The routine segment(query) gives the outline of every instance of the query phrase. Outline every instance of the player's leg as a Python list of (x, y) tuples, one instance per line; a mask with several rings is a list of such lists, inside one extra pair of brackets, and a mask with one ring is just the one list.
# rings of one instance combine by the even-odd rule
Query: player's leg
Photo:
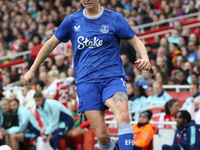
[(133, 131), (132, 127), (130, 123), (128, 108), (128, 98), (126, 88), (126, 82), (121, 78), (112, 78), (104, 82), (104, 89), (102, 93), (103, 102), (112, 110), (115, 115), (118, 126), (118, 141), (119, 149), (122, 150), (132, 150), (133, 148)]
[(99, 144), (101, 150), (118, 150), (117, 147), (116, 147), (114, 142), (110, 139), (110, 135), (107, 128), (104, 117), (104, 112), (102, 111), (90, 110), (92, 111), (85, 111), (86, 116), (88, 120), (89, 121), (92, 128), (95, 133), (96, 136), (98, 140)]
[(133, 148), (133, 130), (131, 125), (130, 122), (128, 108), (128, 98), (126, 94), (127, 93), (121, 92), (116, 92), (112, 97), (107, 100), (105, 104), (112, 110), (115, 115), (118, 126), (119, 131), (118, 132), (118, 143), (120, 150), (132, 150)]
[(19, 150), (19, 142), (23, 142), (24, 140), (24, 134), (22, 133), (16, 133), (18, 134), (14, 134), (10, 135), (10, 139), (12, 150)]
[(98, 139), (100, 147), (101, 150), (117, 150), (113, 141), (109, 139), (111, 138), (110, 137), (106, 124), (105, 125), (104, 112), (104, 108), (105, 106), (103, 102), (102, 101), (102, 93), (103, 87), (102, 83), (82, 83), (77, 85), (77, 91), (79, 99), (79, 112), (85, 112), (87, 118), (90, 124), (94, 131), (96, 136)]

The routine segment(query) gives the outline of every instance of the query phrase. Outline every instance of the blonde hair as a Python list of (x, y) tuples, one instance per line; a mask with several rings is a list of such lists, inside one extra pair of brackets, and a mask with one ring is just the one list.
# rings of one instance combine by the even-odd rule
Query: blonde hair
[(59, 78), (60, 76), (59, 71), (57, 70), (52, 70), (48, 72), (48, 76), (50, 77), (54, 77)]

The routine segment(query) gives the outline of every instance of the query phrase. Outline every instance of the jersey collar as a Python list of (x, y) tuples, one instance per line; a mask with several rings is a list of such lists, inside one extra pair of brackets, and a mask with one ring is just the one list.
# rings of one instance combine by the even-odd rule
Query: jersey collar
[(86, 10), (84, 8), (83, 13), (83, 14), (86, 18), (91, 19), (97, 19), (101, 17), (104, 11), (104, 9), (105, 8), (101, 7), (101, 11), (100, 14), (94, 17), (87, 16), (85, 12)]

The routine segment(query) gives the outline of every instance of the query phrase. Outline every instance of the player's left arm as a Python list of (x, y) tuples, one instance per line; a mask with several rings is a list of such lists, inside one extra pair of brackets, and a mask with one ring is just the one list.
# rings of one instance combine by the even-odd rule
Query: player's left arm
[(141, 71), (142, 69), (149, 70), (150, 70), (151, 66), (149, 62), (149, 57), (148, 59), (147, 51), (142, 41), (135, 35), (135, 36), (132, 37), (134, 38), (129, 39), (128, 42), (133, 48), (134, 46), (134, 48), (139, 55), (141, 59), (138, 60), (134, 63), (139, 63), (138, 69), (139, 68)]

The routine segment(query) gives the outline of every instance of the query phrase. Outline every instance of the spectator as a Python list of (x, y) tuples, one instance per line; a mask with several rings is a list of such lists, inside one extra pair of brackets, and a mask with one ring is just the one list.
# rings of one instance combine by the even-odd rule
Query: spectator
[[(174, 82), (175, 84), (182, 85), (186, 85), (190, 84), (187, 82), (188, 72), (186, 71), (181, 70), (176, 73), (176, 78)], [(184, 90), (188, 90), (186, 89), (180, 89), (183, 91)]]
[(141, 18), (139, 14), (138, 16), (138, 9), (137, 8), (133, 8), (133, 10), (131, 12), (131, 18), (129, 19), (132, 19), (136, 21), (138, 23), (136, 24), (141, 24)]
[(19, 122), (19, 126), (14, 126), (10, 128), (6, 129), (8, 130), (3, 129), (1, 130), (2, 136), (10, 135), (11, 146), (13, 150), (19, 150), (19, 143), (17, 142), (28, 142), (35, 139), (39, 136), (40, 136), (40, 129), (38, 124), (34, 117), (31, 115), (27, 108), (23, 107), (24, 106), (19, 106), (19, 100), (15, 99), (14, 99), (10, 101), (10, 107), (13, 113), (17, 113), (18, 114)]
[(180, 35), (183, 29), (183, 27), (181, 26), (183, 26), (181, 21), (175, 21), (173, 22), (174, 26), (174, 30), (175, 29), (179, 32), (179, 36)]
[(130, 72), (128, 71), (133, 70), (133, 65), (130, 61), (127, 55), (125, 54), (121, 54), (120, 56), (122, 60), (125, 72)]
[(197, 42), (197, 46), (199, 43), (199, 36), (194, 33), (191, 33), (189, 36), (189, 41)]
[[(159, 70), (163, 72), (166, 72), (169, 76), (171, 72), (171, 71), (173, 68), (172, 60), (171, 62), (172, 58), (169, 57), (169, 58), (162, 56), (164, 57), (158, 56), (156, 59), (156, 65), (160, 66), (159, 67)], [(172, 65), (168, 65), (168, 64), (172, 64)]]
[(133, 62), (134, 64), (136, 56), (136, 52), (132, 46), (127, 42), (126, 41), (122, 41), (120, 47), (120, 55), (124, 54), (128, 56), (128, 58), (132, 64)]
[(127, 88), (128, 100), (130, 100), (133, 96), (134, 98), (134, 88), (132, 83), (131, 82), (127, 82), (127, 86), (126, 90)]
[[(34, 96), (34, 97), (37, 107), (36, 107), (38, 112), (39, 112), (41, 120), (44, 125), (46, 129), (45, 133), (42, 137), (44, 142), (45, 142), (50, 139), (50, 143), (53, 148), (59, 150), (61, 150), (60, 141), (61, 138), (66, 135), (67, 132), (73, 127), (74, 123), (73, 116), (69, 110), (60, 103), (55, 100), (45, 99), (44, 98), (40, 92), (36, 92)], [(56, 109), (56, 111), (52, 111)]]
[(189, 38), (190, 33), (191, 35), (191, 30), (188, 28), (184, 29), (183, 28), (181, 35)]
[(188, 77), (187, 76), (187, 81), (190, 85), (192, 83), (191, 79), (191, 75), (193, 71), (193, 64), (188, 61), (187, 60), (184, 64), (184, 68), (182, 69), (187, 72), (188, 72), (189, 75), (187, 75)]
[(144, 85), (148, 85), (154, 82), (153, 77), (153, 71), (151, 68), (150, 71), (144, 70), (142, 70), (142, 73), (144, 80), (143, 80), (139, 82), (134, 82), (134, 86), (139, 86), (139, 85), (143, 86)]
[(155, 65), (152, 65), (153, 74), (155, 77), (156, 74), (159, 70), (159, 66), (157, 64), (153, 64)]
[(186, 48), (188, 47), (181, 47), (182, 55), (184, 59), (187, 59), (189, 52), (190, 51)]
[(67, 78), (67, 72), (61, 72), (60, 75), (60, 79), (64, 79)]
[(9, 99), (10, 101), (17, 98), (17, 95), (12, 92), (11, 92), (9, 96)]
[(197, 123), (199, 123), (200, 121), (200, 116), (199, 118), (200, 114), (200, 97), (196, 97), (196, 98), (191, 100), (191, 102), (188, 107), (187, 110), (190, 114), (192, 119), (193, 120)]
[(174, 16), (181, 16), (185, 14), (184, 10), (182, 8), (181, 0), (175, 0), (174, 3), (174, 7), (173, 12)]
[(199, 83), (198, 76), (198, 74), (194, 72), (192, 72), (191, 75), (191, 83)]
[(177, 129), (174, 137), (174, 141), (172, 145), (171, 146), (165, 145), (162, 146), (162, 150), (179, 150), (183, 149), (188, 150), (198, 150), (200, 146), (200, 130), (199, 132), (200, 125), (195, 124), (194, 121), (191, 120), (191, 116), (190, 115), (187, 111), (183, 110), (180, 110), (176, 115), (175, 120), (176, 118), (177, 125)]
[[(150, 17), (148, 17), (146, 11), (142, 10), (140, 13), (140, 15), (142, 22), (141, 20), (141, 25), (148, 23), (151, 23), (152, 21)], [(149, 30), (150, 30), (151, 27), (146, 27), (145, 26), (144, 31)]]
[(136, 124), (132, 126), (134, 131), (134, 138), (133, 143), (134, 141), (134, 148), (132, 149), (137, 150), (148, 150), (152, 148), (152, 144), (153, 136), (155, 133), (154, 128), (153, 130), (153, 125), (150, 123), (148, 122), (150, 121), (152, 116), (152, 112), (149, 110), (142, 112), (140, 116), (138, 124)]
[(64, 105), (64, 106), (68, 107), (68, 105), (67, 104), (70, 96), (74, 98), (75, 98), (73, 94), (73, 92), (74, 92), (72, 87), (66, 86), (64, 85), (63, 80), (59, 79), (59, 73), (56, 69), (55, 71), (49, 71), (48, 74), (48, 81), (50, 84), (46, 90), (44, 91), (43, 92), (43, 96), (46, 98), (50, 99), (54, 99), (58, 101)]
[[(44, 86), (48, 85), (48, 80), (47, 82), (48, 79), (47, 78), (48, 76), (46, 72), (43, 72), (39, 74), (39, 80), (43, 81), (44, 85), (46, 85)], [(43, 88), (45, 89), (46, 87)]]
[(167, 49), (165, 47), (161, 46), (157, 49), (157, 56), (161, 56), (162, 57), (167, 56)]
[(11, 81), (9, 73), (4, 73), (6, 74), (2, 74), (2, 83), (3, 87), (5, 87), (12, 86), (10, 85)]
[(38, 80), (35, 85), (36, 86), (35, 90), (39, 92), (42, 92), (44, 88), (44, 82), (40, 80)]
[(135, 83), (138, 83), (143, 81), (144, 79), (143, 74), (142, 76), (140, 69), (139, 71), (138, 67), (133, 67), (133, 71), (135, 76), (134, 83), (135, 86)]
[(70, 77), (74, 77), (74, 69), (72, 68), (68, 68), (67, 71), (67, 76)]
[(132, 111), (135, 110), (147, 107), (147, 97), (148, 97), (145, 92), (145, 91), (142, 86), (136, 86), (134, 90), (134, 97), (133, 97), (129, 100), (132, 100), (134, 103), (131, 105), (131, 109)]
[[(159, 17), (159, 21), (166, 20), (168, 18), (167, 15), (161, 13)], [(169, 26), (169, 25), (168, 21), (167, 23), (163, 23), (159, 25), (159, 28)]]
[(156, 59), (156, 54), (152, 52), (153, 50), (152, 49), (152, 45), (148, 44), (146, 44), (145, 47), (146, 47), (149, 59), (155, 61)]
[[(159, 122), (168, 121), (175, 121), (175, 116), (179, 109), (179, 104), (180, 106), (179, 100), (175, 99), (173, 99), (169, 100), (167, 103), (166, 101), (165, 108), (165, 112), (164, 112), (160, 115)], [(170, 125), (166, 125), (160, 124), (159, 123), (158, 128), (172, 128), (172, 126)]]
[(163, 85), (169, 85), (170, 83), (170, 78), (169, 77), (166, 73), (159, 71), (155, 74), (155, 81), (161, 82)]
[(133, 71), (131, 70), (129, 71), (125, 74), (129, 82), (134, 82), (134, 80), (135, 76)]
[(172, 59), (172, 61), (173, 65), (176, 61), (177, 56), (180, 55), (181, 55), (181, 50), (180, 52), (178, 44), (174, 43), (170, 43), (169, 46), (169, 51), (171, 55)]
[(147, 93), (148, 91), (147, 95), (150, 96), (154, 95), (153, 86), (151, 83), (149, 86), (148, 84)]
[(180, 36), (179, 39), (179, 44), (178, 42), (179, 47), (186, 47), (188, 43), (188, 38), (184, 36)]
[(160, 46), (165, 47), (167, 50), (168, 48), (169, 43), (167, 38), (164, 37), (160, 39)]
[(68, 66), (64, 64), (64, 60), (65, 62), (64, 57), (63, 55), (58, 55), (56, 56), (55, 57), (55, 63), (58, 68), (59, 72), (62, 72), (67, 70), (68, 68)]
[(149, 96), (147, 100), (150, 106), (164, 106), (164, 103), (170, 100), (171, 99), (173, 98), (165, 91), (164, 90), (162, 86), (163, 86), (161, 82), (156, 81), (153, 83), (153, 87), (154, 95), (150, 96)]
[(178, 55), (176, 59), (176, 61), (174, 65), (175, 68), (181, 70), (182, 64), (182, 63), (184, 59), (182, 55)]
[(200, 97), (199, 88), (199, 84), (197, 83), (193, 83), (189, 85), (191, 86), (190, 87), (189, 91), (191, 95), (191, 97), (188, 97), (183, 105), (181, 109), (187, 109), (189, 105), (191, 102), (191, 100), (197, 97)]
[(187, 58), (189, 62), (194, 63), (194, 61), (198, 59), (198, 43), (193, 41), (190, 41), (188, 44), (188, 49), (190, 54), (189, 54)]
[(195, 8), (196, 1), (194, 0), (189, 0), (189, 12), (188, 10), (187, 14), (194, 13), (198, 12), (198, 9)]
[(10, 104), (9, 99), (5, 98), (3, 98), (1, 99), (1, 103), (2, 107), (1, 105), (3, 112), (3, 128), (6, 129), (12, 126), (12, 124), (13, 126), (12, 121), (13, 121), (15, 120), (10, 120), (11, 122), (7, 122), (8, 118), (7, 120), (7, 114), (8, 116), (11, 112), (12, 113), (10, 109)]
[(171, 35), (168, 39), (169, 44), (170, 43), (174, 43), (179, 44), (179, 34), (178, 30), (174, 29), (171, 34)]

